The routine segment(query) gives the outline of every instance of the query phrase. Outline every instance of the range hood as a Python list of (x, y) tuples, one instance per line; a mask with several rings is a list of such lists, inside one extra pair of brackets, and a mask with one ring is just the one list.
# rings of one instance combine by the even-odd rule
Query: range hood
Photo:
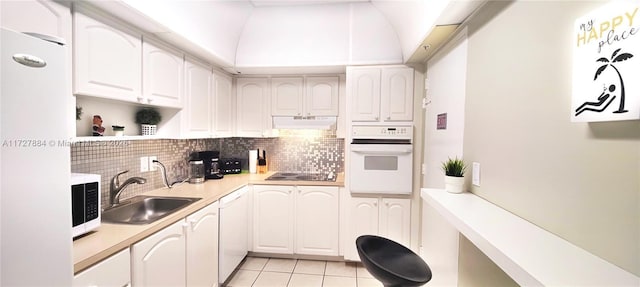
[(335, 129), (336, 125), (337, 117), (323, 117), (313, 116), (309, 117), (291, 116), (273, 116), (273, 129), (315, 129), (328, 130)]

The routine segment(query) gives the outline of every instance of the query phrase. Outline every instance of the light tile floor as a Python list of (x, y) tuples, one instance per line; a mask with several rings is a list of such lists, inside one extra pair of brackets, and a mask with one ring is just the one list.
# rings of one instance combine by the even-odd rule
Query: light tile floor
[(244, 262), (240, 265), (231, 279), (226, 286), (233, 287), (337, 287), (379, 287), (383, 286), (380, 282), (373, 278), (364, 267), (358, 264), (345, 262), (321, 261), (312, 260), (290, 259), (247, 257)]

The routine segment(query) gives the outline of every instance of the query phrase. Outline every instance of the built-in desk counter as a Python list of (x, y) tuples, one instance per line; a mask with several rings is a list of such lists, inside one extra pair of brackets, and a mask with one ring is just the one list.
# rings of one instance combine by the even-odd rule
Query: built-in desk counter
[(436, 210), (460, 232), (472, 242), (521, 286), (640, 286), (640, 278), (517, 216), (471, 193), (453, 194), (441, 189), (421, 189), (421, 198)]

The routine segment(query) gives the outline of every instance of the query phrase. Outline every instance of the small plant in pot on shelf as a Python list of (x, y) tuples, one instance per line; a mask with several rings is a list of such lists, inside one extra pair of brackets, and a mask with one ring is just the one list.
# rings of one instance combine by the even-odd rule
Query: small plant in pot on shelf
[(141, 108), (136, 114), (136, 123), (141, 124), (142, 135), (155, 135), (157, 129), (157, 125), (161, 120), (161, 116), (159, 112), (155, 109), (151, 108)]
[(462, 193), (464, 190), (464, 174), (466, 167), (464, 161), (456, 157), (454, 160), (450, 158), (446, 161), (442, 163), (442, 167), (445, 173), (445, 188), (448, 192), (455, 193)]

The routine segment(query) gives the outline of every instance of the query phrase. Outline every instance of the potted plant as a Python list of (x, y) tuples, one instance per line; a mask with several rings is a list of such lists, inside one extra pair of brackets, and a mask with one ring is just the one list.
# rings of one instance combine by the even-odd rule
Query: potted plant
[(442, 168), (445, 173), (445, 188), (448, 192), (453, 193), (462, 193), (464, 190), (464, 174), (466, 167), (464, 161), (456, 157), (454, 160), (450, 158), (446, 161), (442, 163)]
[(136, 123), (141, 124), (142, 135), (155, 135), (157, 129), (157, 125), (161, 120), (161, 115), (156, 109), (152, 108), (141, 108), (136, 114)]

